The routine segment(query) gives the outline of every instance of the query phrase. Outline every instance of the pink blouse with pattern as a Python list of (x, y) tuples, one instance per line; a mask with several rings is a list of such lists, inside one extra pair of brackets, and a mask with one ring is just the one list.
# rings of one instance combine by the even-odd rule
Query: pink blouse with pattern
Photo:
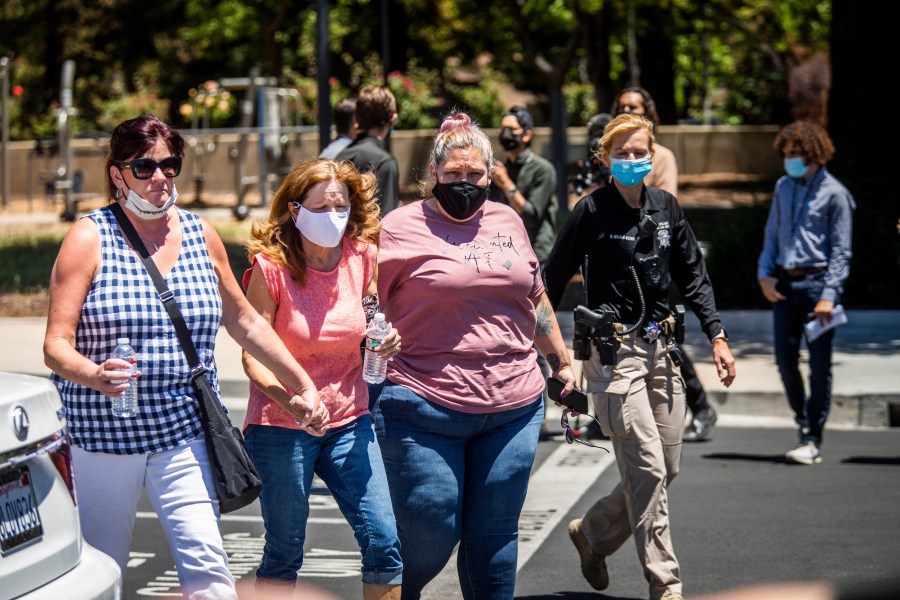
[[(361, 299), (375, 268), (378, 250), (373, 244), (344, 238), (342, 242), (342, 256), (336, 268), (326, 273), (307, 268), (305, 287), (291, 279), (289, 269), (260, 254), (254, 256), (253, 263), (259, 265), (277, 307), (272, 326), (316, 385), (321, 399), (330, 411), (329, 429), (342, 426), (369, 412), (367, 386), (363, 379), (360, 346), (366, 325)], [(270, 425), (299, 429), (295, 418), (251, 384), (245, 427), (250, 424)], [(249, 269), (244, 276), (245, 288), (251, 274)]]

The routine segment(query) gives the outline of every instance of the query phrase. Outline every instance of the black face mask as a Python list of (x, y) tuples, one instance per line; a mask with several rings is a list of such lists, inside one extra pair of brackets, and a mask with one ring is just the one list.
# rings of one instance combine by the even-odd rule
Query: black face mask
[(487, 199), (489, 190), (489, 186), (479, 186), (463, 181), (446, 184), (438, 182), (433, 187), (432, 192), (440, 205), (447, 214), (456, 219), (461, 220), (467, 219), (473, 215), (480, 209)]
[(520, 145), (522, 136), (513, 134), (511, 130), (507, 129), (502, 129), (500, 139), (501, 146), (507, 151), (515, 150)]

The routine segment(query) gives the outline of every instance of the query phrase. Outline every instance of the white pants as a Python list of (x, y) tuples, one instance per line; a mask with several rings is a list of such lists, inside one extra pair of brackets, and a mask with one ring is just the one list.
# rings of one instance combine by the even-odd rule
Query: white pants
[(83, 534), (88, 543), (115, 559), (125, 575), (140, 493), (145, 490), (168, 540), (185, 598), (192, 600), (237, 598), (234, 579), (227, 567), (227, 558), (218, 524), (219, 510), (212, 481), (212, 475), (203, 435), (186, 445), (168, 451), (139, 455), (123, 455), (85, 451), (73, 445), (73, 467), (78, 507)]

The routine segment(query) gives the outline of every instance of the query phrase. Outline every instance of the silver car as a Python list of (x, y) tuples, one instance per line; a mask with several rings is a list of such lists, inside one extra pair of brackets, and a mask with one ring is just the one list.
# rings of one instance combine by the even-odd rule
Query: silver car
[(119, 600), (122, 594), (122, 574), (114, 560), (86, 543), (82, 537), (78, 515), (64, 410), (55, 386), (46, 378), (0, 371), (0, 598), (89, 600)]

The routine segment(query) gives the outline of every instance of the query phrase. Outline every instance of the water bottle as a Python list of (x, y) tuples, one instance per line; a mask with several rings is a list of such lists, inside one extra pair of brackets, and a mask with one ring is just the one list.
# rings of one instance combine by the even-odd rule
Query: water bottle
[(381, 383), (386, 378), (387, 361), (380, 351), (382, 340), (387, 336), (391, 329), (391, 324), (385, 321), (385, 315), (379, 312), (375, 314), (374, 318), (368, 331), (365, 343), (365, 355), (363, 367), (363, 378), (368, 383), (374, 384)]
[(128, 379), (113, 381), (113, 383), (119, 384), (129, 382), (129, 387), (121, 397), (114, 397), (110, 398), (112, 402), (112, 409), (115, 416), (126, 418), (133, 417), (137, 414), (137, 382), (135, 377), (137, 370), (137, 354), (130, 344), (129, 338), (123, 337), (117, 339), (117, 345), (112, 354), (113, 358), (121, 359), (129, 362), (131, 366), (128, 370), (122, 372), (128, 374)]

